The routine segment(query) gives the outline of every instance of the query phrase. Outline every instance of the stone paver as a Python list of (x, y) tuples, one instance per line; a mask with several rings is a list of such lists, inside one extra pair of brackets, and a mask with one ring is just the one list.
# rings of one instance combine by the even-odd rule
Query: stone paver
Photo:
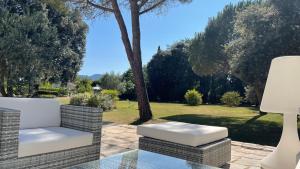
[[(101, 157), (101, 158), (109, 156), (115, 154), (119, 153), (124, 152), (138, 148), (138, 141), (139, 137), (136, 133), (136, 126), (128, 125), (122, 125), (111, 124), (107, 125), (104, 125), (102, 129)], [(230, 163), (224, 168), (229, 169), (260, 169), (260, 161), (274, 149), (274, 147), (266, 146), (259, 145), (255, 144), (232, 141), (232, 153), (231, 151), (232, 157)]]

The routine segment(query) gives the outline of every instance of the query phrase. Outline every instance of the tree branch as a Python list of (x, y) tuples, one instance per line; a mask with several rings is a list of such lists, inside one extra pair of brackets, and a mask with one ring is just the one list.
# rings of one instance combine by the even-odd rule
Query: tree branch
[(141, 15), (150, 11), (163, 4), (166, 0), (161, 0), (151, 6), (145, 9), (139, 13)]
[(139, 2), (139, 8), (141, 8), (150, 0), (139, 0), (140, 4)]
[(114, 10), (110, 8), (97, 4), (94, 3), (89, 0), (85, 1), (88, 2), (86, 3), (94, 7), (95, 8), (101, 9), (101, 10), (109, 12), (114, 12)]

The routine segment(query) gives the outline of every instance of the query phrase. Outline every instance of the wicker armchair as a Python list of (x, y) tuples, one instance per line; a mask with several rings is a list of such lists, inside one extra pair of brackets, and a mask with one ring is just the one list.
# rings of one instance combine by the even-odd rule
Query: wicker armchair
[(0, 113), (0, 169), (22, 169), (29, 168), (50, 169), (55, 168), (59, 169), (94, 160), (99, 159), (100, 155), (102, 110), (98, 108), (94, 108), (77, 106), (66, 105), (60, 106), (55, 100), (45, 99), (27, 99), (5, 98), (0, 98)]

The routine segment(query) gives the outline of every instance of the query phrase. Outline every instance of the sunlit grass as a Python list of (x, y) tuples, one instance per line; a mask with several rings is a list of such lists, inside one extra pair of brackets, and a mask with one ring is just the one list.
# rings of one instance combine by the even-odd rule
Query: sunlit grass
[[(184, 104), (168, 103), (151, 103), (151, 107), (153, 112), (153, 116), (154, 116), (152, 121), (160, 121), (167, 117), (177, 115), (188, 115), (186, 114), (192, 115), (192, 114), (209, 116), (216, 117), (222, 117), (235, 118), (239, 121), (245, 121), (250, 119), (258, 115), (258, 110), (254, 108), (250, 107), (231, 107), (220, 105), (208, 105), (192, 106), (188, 106)], [(138, 107), (136, 102), (128, 101), (118, 101), (117, 104), (117, 109), (104, 113), (105, 120), (123, 124), (128, 124), (133, 122), (138, 119)], [(281, 115), (275, 114), (268, 114), (261, 117), (257, 121), (273, 122), (280, 126), (282, 122)]]

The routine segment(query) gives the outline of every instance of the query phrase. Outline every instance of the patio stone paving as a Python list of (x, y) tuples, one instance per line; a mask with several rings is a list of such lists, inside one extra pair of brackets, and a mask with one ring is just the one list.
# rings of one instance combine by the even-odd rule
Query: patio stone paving
[[(128, 125), (122, 125), (110, 124), (108, 125), (104, 125), (102, 129), (101, 157), (101, 158), (115, 154), (119, 153), (124, 152), (138, 148), (138, 140), (139, 136), (136, 133), (136, 126)], [(229, 169), (260, 169), (260, 160), (270, 153), (275, 147), (265, 146), (255, 144), (232, 141), (232, 155), (231, 162), (224, 168)]]

